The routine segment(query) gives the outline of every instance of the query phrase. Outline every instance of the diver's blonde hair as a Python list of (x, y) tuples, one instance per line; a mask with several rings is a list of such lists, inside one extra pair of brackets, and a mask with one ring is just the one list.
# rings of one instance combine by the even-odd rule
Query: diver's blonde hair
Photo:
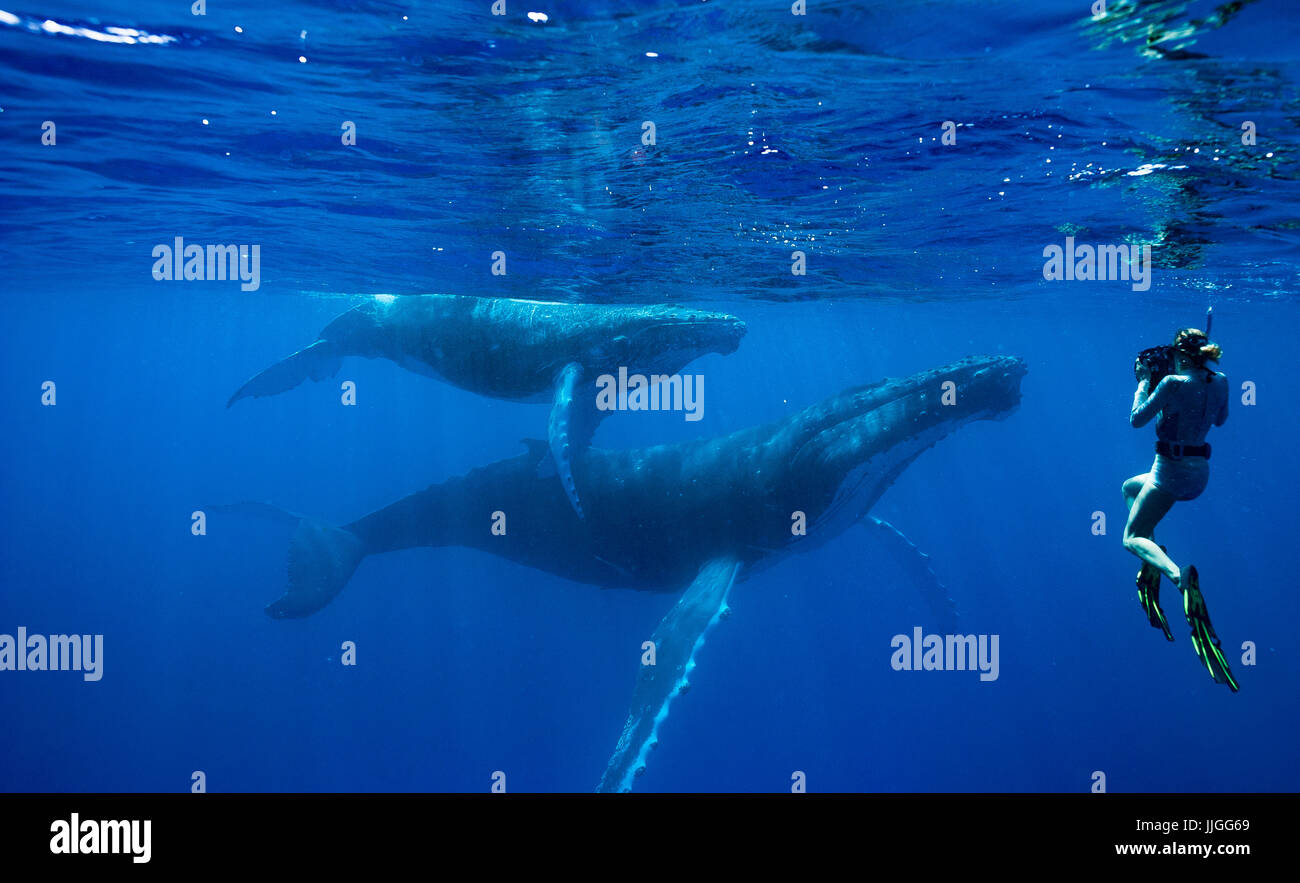
[(1222, 356), (1222, 348), (1217, 344), (1209, 341), (1207, 336), (1203, 331), (1193, 328), (1179, 329), (1175, 337), (1173, 345), (1178, 351), (1194, 359), (1199, 363), (1207, 361), (1220, 361)]

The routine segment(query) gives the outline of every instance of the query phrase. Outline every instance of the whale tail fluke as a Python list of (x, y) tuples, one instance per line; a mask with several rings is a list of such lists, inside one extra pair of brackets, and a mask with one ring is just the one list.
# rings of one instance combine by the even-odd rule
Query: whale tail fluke
[(267, 614), (275, 618), (299, 618), (307, 616), (325, 607), (344, 587), (365, 555), (362, 540), (349, 531), (302, 518), (290, 543), (288, 558), (288, 587), (285, 594), (265, 608)]
[(289, 545), (287, 567), (288, 585), (284, 594), (265, 608), (267, 614), (275, 618), (299, 618), (307, 616), (325, 607), (345, 586), (366, 553), (363, 541), (353, 531), (328, 525), (269, 502), (243, 501), (238, 503), (206, 505), (204, 511), (243, 518), (252, 517), (295, 528)]
[(319, 381), (335, 375), (341, 366), (343, 355), (336, 344), (326, 340), (318, 340), (309, 346), (276, 363), (254, 376), (236, 391), (227, 402), (227, 409), (242, 398), (272, 396), (291, 389), (308, 379)]

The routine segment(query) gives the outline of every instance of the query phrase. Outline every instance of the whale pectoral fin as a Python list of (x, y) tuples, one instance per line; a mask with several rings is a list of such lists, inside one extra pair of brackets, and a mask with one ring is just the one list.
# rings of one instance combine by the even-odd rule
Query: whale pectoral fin
[(548, 439), (555, 466), (567, 496), (579, 518), (585, 518), (572, 469), (573, 458), (590, 444), (597, 420), (594, 395), (589, 397), (581, 395), (577, 389), (583, 375), (583, 368), (578, 362), (567, 364), (558, 376), (548, 429)]
[(666, 718), (671, 700), (689, 689), (689, 677), (695, 666), (694, 657), (710, 627), (728, 614), (727, 595), (737, 576), (742, 562), (733, 557), (721, 557), (710, 561), (703, 566), (692, 583), (658, 626), (652, 637), (655, 647), (655, 665), (642, 664), (627, 720), (620, 738), (597, 789), (602, 792), (630, 791), (637, 776), (644, 771), (649, 752), (657, 746), (659, 724)]
[(344, 529), (321, 524), (305, 518), (300, 521), (290, 544), (288, 558), (288, 588), (284, 594), (265, 608), (267, 614), (275, 618), (301, 618), (322, 609), (342, 590), (365, 555), (363, 544), (356, 535)]
[(864, 527), (881, 537), (889, 545), (900, 553), (899, 560), (910, 574), (933, 614), (943, 623), (954, 624), (958, 617), (957, 608), (930, 565), (930, 558), (899, 530), (888, 522), (869, 516), (863, 523)]
[(333, 343), (323, 340), (319, 340), (309, 346), (274, 364), (251, 378), (232, 395), (227, 404), (227, 409), (242, 398), (271, 396), (294, 388), (306, 380), (319, 381), (335, 375), (341, 366), (342, 355)]

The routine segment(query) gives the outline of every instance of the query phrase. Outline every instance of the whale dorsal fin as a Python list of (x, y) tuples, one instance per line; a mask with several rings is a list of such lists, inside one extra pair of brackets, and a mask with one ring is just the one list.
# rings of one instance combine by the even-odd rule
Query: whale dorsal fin
[(651, 636), (655, 646), (655, 665), (641, 665), (627, 722), (597, 790), (604, 792), (630, 791), (638, 775), (643, 772), (649, 752), (657, 746), (659, 726), (666, 717), (672, 699), (689, 689), (689, 676), (695, 665), (694, 657), (710, 627), (728, 614), (727, 596), (742, 565), (738, 557), (724, 556), (707, 562)]
[(536, 473), (538, 478), (549, 478), (557, 474), (554, 462), (548, 442), (538, 439), (524, 437), (521, 441), (527, 449), (527, 455), (536, 465)]
[(585, 518), (572, 468), (573, 459), (589, 445), (598, 419), (594, 396), (584, 396), (577, 389), (584, 373), (582, 365), (572, 361), (562, 369), (556, 381), (553, 404), (548, 427), (549, 444), (558, 474), (566, 494), (579, 518)]

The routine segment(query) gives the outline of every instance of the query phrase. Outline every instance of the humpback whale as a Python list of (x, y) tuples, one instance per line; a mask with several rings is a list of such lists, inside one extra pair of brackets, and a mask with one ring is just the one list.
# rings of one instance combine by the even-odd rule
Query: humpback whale
[[(657, 664), (641, 666), (626, 723), (598, 787), (603, 791), (629, 791), (645, 764), (673, 698), (687, 691), (696, 653), (710, 627), (727, 615), (731, 587), (787, 553), (813, 549), (861, 521), (902, 470), (943, 437), (970, 421), (1003, 418), (1018, 407), (1025, 364), (1013, 357), (974, 357), (913, 375), (849, 389), (777, 421), (713, 438), (632, 450), (587, 449), (573, 460), (582, 480), (589, 517), (578, 519), (558, 484), (539, 475), (536, 464), (548, 455), (544, 442), (527, 440), (527, 452), (440, 482), (340, 528), (300, 517), (290, 545), (287, 592), (265, 609), (272, 617), (303, 617), (321, 609), (340, 592), (364, 557), (412, 547), (458, 545), (472, 547), (594, 586), (681, 593), (653, 634)], [(508, 532), (499, 536), (490, 529), (496, 511), (508, 516)], [(792, 530), (793, 513), (804, 513), (806, 536)]]
[(587, 446), (604, 412), (597, 409), (595, 383), (600, 375), (618, 373), (620, 368), (646, 375), (673, 375), (704, 353), (730, 354), (736, 350), (747, 326), (735, 316), (677, 306), (573, 304), (453, 295), (376, 295), (330, 322), (313, 343), (253, 376), (230, 397), (227, 407), (244, 398), (271, 396), (296, 387), (307, 379), (318, 381), (335, 375), (344, 357), (385, 358), (415, 372), (443, 380), (478, 394), (509, 400), (553, 402), (547, 435), (556, 471), (576, 514), (584, 516), (571, 465), (573, 455)]

